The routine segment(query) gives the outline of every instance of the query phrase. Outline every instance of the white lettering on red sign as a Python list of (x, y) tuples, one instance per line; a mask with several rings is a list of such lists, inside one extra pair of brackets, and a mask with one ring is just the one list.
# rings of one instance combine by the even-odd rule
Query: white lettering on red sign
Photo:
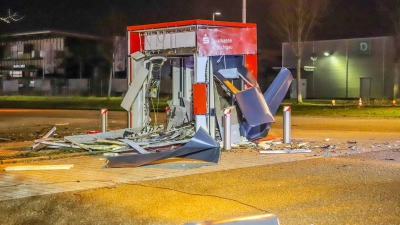
[(209, 44), (210, 43), (210, 39), (209, 38), (206, 33), (203, 38), (203, 43), (205, 44)]
[(232, 39), (217, 39), (217, 41), (215, 42), (220, 43), (232, 43)]
[(201, 29), (197, 31), (197, 48), (199, 56), (209, 56), (224, 55), (247, 54), (257, 54), (257, 37), (256, 28), (217, 28), (215, 29)]
[(231, 46), (225, 45), (215, 46), (215, 45), (211, 48), (214, 50), (230, 50), (234, 48)]

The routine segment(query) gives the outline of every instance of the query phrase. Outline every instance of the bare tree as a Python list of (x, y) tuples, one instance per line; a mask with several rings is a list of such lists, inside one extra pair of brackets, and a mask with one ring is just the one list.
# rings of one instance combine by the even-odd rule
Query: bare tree
[(379, 0), (375, 1), (377, 2), (381, 11), (391, 19), (392, 25), (394, 38), (395, 52), (394, 60), (396, 69), (397, 70), (394, 74), (393, 85), (393, 94), (392, 99), (395, 100), (397, 99), (399, 91), (399, 84), (400, 62), (400, 0)]
[(324, 14), (330, 1), (328, 0), (275, 0), (272, 1), (270, 14), (273, 19), (269, 22), (273, 28), (283, 40), (290, 43), (297, 60), (297, 77), (296, 75), (297, 83), (297, 103), (303, 103), (301, 92), (302, 87), (301, 84), (301, 62), (304, 44), (309, 38), (311, 30), (317, 25)]
[[(115, 36), (125, 36), (127, 27), (128, 16), (123, 13), (117, 12), (114, 7), (111, 7), (111, 13), (98, 21), (98, 24), (100, 32), (103, 37), (114, 41)], [(108, 86), (107, 99), (110, 99), (111, 93), (112, 81), (112, 77), (113, 79), (115, 73), (114, 69), (114, 56), (117, 54), (114, 42), (113, 45), (109, 45), (110, 49), (106, 50), (108, 54), (105, 54), (105, 57), (109, 62), (111, 66), (110, 68)]]
[(22, 19), (23, 17), (24, 16), (20, 17), (18, 13), (11, 13), (11, 10), (8, 10), (8, 15), (5, 17), (0, 17), (0, 21), (2, 21), (8, 23), (14, 22)]

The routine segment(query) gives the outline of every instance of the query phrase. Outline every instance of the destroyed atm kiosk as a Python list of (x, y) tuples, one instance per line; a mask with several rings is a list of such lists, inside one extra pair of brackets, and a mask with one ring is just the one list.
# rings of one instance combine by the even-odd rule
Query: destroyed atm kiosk
[(266, 136), (274, 115), (286, 93), (293, 78), (287, 69), (282, 69), (273, 83), (266, 93), (262, 93), (257, 82), (257, 34), (256, 25), (251, 23), (226, 22), (202, 20), (189, 20), (183, 21), (134, 26), (127, 27), (128, 52), (128, 90), (121, 104), (124, 109), (128, 111), (128, 128), (148, 126), (151, 122), (150, 112), (153, 99), (158, 97), (160, 92), (160, 85), (163, 81), (161, 74), (162, 66), (169, 64), (170, 72), (172, 79), (172, 97), (169, 102), (167, 130), (177, 127), (188, 122), (194, 122), (196, 131), (201, 127), (213, 138), (222, 137), (217, 131), (223, 132), (222, 126), (223, 108), (232, 108), (231, 125), (232, 143), (239, 142), (241, 135), (251, 140)]

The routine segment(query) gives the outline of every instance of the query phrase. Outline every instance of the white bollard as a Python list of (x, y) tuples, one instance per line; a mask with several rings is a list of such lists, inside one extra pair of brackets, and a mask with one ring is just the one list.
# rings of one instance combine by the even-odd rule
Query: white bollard
[(291, 142), (291, 107), (289, 106), (284, 106), (283, 109), (283, 142), (286, 144), (290, 144)]
[(228, 108), (224, 108), (223, 113), (225, 114), (223, 115), (224, 135), (223, 148), (226, 150), (230, 150), (231, 148), (231, 114), (232, 110)]
[(107, 132), (108, 116), (108, 109), (101, 109), (101, 131), (103, 132)]

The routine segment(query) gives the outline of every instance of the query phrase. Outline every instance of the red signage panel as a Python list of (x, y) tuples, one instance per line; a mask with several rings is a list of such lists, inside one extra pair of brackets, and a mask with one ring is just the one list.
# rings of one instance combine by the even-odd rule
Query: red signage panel
[(256, 28), (220, 28), (216, 29), (199, 29), (197, 32), (197, 48), (199, 56), (209, 56), (224, 55), (247, 54), (256, 54), (257, 48), (257, 39)]
[(128, 54), (131, 54), (137, 51), (142, 51), (140, 50), (144, 49), (144, 41), (143, 37), (141, 37), (139, 33), (131, 32), (129, 34), (129, 50)]
[(193, 91), (193, 112), (195, 115), (206, 114), (207, 114), (207, 87), (205, 83), (197, 83), (192, 85)]

